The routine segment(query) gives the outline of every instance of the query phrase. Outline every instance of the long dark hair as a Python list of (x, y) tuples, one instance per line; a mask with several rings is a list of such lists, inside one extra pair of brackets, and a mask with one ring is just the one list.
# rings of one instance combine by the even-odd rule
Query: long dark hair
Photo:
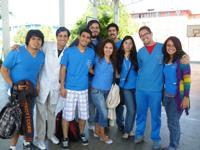
[(167, 63), (168, 63), (170, 59), (170, 56), (167, 52), (167, 48), (166, 50), (167, 44), (167, 43), (170, 39), (172, 41), (176, 49), (176, 51), (173, 57), (172, 62), (173, 64), (177, 59), (181, 59), (181, 57), (185, 54), (187, 54), (183, 51), (181, 42), (177, 37), (173, 36), (169, 36), (171, 37), (168, 37), (164, 43), (163, 50), (164, 58), (164, 62)]
[(121, 44), (120, 48), (118, 49), (117, 58), (117, 69), (119, 74), (121, 71), (125, 53), (123, 46), (123, 45), (125, 41), (130, 39), (132, 41), (133, 45), (130, 51), (130, 54), (129, 59), (131, 62), (133, 66), (135, 71), (136, 71), (137, 73), (138, 69), (137, 54), (136, 47), (135, 43), (132, 37), (128, 35), (124, 37)]
[(104, 39), (98, 47), (97, 50), (97, 54), (99, 57), (99, 61), (101, 61), (104, 57), (104, 48), (107, 43), (111, 43), (113, 47), (113, 51), (111, 56), (110, 59), (113, 66), (114, 72), (116, 71), (116, 49), (117, 51), (114, 41), (111, 39), (105, 39), (105, 41)]

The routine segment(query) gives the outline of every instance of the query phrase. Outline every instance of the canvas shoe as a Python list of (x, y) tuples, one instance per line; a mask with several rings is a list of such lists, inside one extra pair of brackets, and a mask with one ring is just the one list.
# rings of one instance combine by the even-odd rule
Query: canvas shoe
[(54, 144), (59, 144), (59, 140), (54, 134), (49, 140)]
[(84, 145), (85, 146), (89, 144), (89, 143), (86, 137), (85, 138), (85, 134), (81, 134), (80, 137), (82, 145)]
[(23, 149), (26, 150), (32, 150), (31, 142), (25, 142), (24, 140), (23, 145)]
[(45, 150), (46, 148), (45, 142), (42, 140), (37, 140), (32, 143), (37, 147), (42, 150)]
[(124, 133), (122, 136), (123, 139), (128, 139), (129, 138), (129, 134), (128, 133)]
[(140, 137), (138, 137), (134, 139), (134, 143), (137, 144), (138, 144), (144, 141), (144, 137), (142, 136)]
[(69, 142), (68, 137), (67, 139), (63, 139), (62, 142), (62, 149), (65, 150), (69, 150)]
[(134, 136), (135, 134), (134, 130), (131, 130), (130, 134), (129, 132), (129, 136)]

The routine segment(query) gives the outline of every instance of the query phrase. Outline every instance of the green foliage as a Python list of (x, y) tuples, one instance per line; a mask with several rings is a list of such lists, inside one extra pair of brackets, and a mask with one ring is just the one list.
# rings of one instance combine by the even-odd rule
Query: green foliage
[[(110, 23), (114, 22), (114, 7), (113, 3), (109, 0), (97, 0), (97, 3), (99, 3), (97, 10), (98, 14), (97, 13), (97, 18), (99, 21), (101, 25), (101, 30), (100, 34), (102, 38), (106, 38), (107, 36), (107, 25)], [(138, 26), (133, 20), (128, 13), (126, 8), (120, 3), (119, 8), (119, 23), (118, 25), (120, 30), (119, 31), (119, 38), (122, 38), (126, 35), (132, 35), (138, 30)], [(83, 17), (79, 19), (71, 31), (72, 34), (71, 39), (72, 40), (76, 38), (78, 33), (82, 28), (86, 27), (86, 24), (87, 16), (92, 16), (92, 5), (89, 5), (87, 11), (83, 16)]]
[(81, 29), (82, 29), (86, 27), (86, 19), (85, 21), (86, 16), (84, 15), (83, 17), (78, 20), (76, 24), (70, 32), (71, 32), (71, 34), (69, 42), (70, 43), (77, 37)]
[[(25, 42), (25, 38), (27, 33), (29, 29), (27, 27), (23, 26), (22, 27), (21, 26), (14, 37), (14, 42), (18, 44), (24, 44)], [(45, 41), (54, 41), (56, 40), (55, 33), (54, 34), (53, 30), (51, 26), (42, 26), (38, 29), (41, 30), (44, 35), (45, 39)]]
[(21, 28), (19, 29), (14, 37), (14, 42), (18, 44), (22, 44), (25, 43), (25, 38), (28, 31), (28, 30), (25, 26), (21, 26), (23, 27), (19, 27)]
[(54, 34), (53, 30), (51, 26), (41, 26), (40, 29), (44, 35), (45, 39), (43, 40), (48, 41), (55, 41), (56, 40), (55, 33)]

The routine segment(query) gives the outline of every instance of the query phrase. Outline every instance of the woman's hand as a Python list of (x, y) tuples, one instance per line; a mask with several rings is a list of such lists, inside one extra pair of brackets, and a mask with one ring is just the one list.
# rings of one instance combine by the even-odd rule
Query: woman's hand
[(189, 105), (189, 97), (184, 96), (183, 100), (181, 104), (181, 108), (184, 109), (188, 107)]

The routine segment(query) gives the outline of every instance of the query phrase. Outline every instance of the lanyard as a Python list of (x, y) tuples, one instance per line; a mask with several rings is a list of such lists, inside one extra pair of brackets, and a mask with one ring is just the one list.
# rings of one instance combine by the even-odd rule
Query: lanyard
[(130, 61), (126, 58), (125, 57), (123, 63), (125, 67), (126, 72), (127, 71), (130, 69), (131, 65)]

